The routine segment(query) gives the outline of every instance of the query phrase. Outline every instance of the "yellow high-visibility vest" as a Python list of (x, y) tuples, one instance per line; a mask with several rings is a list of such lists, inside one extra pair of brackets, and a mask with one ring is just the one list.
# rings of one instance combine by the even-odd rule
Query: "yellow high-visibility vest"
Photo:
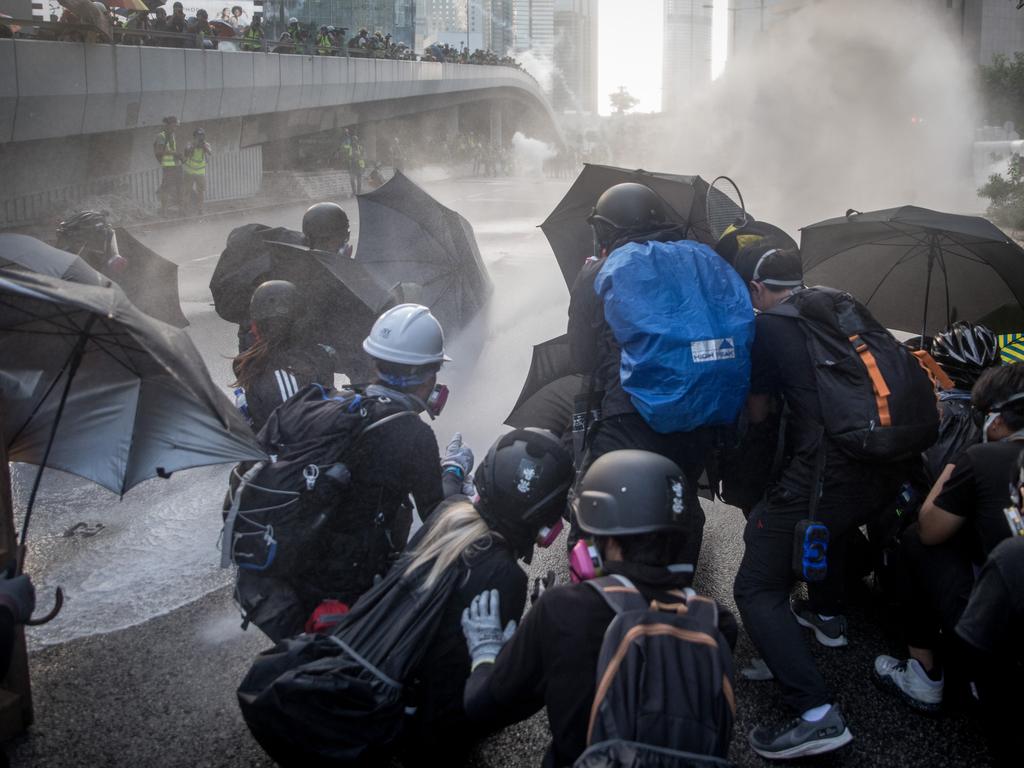
[(164, 151), (161, 157), (160, 162), (162, 167), (174, 167), (177, 165), (176, 150), (176, 142), (174, 136), (169, 134), (165, 131), (161, 131), (159, 135), (163, 139)]
[(190, 152), (184, 163), (184, 169), (186, 173), (194, 175), (206, 175), (207, 163), (206, 153), (203, 145), (199, 145)]

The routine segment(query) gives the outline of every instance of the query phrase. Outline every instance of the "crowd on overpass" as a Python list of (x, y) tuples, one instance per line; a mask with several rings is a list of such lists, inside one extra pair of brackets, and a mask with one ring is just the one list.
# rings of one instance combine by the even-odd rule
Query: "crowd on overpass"
[(170, 14), (162, 7), (144, 11), (109, 9), (100, 2), (78, 8), (78, 14), (66, 8), (61, 17), (51, 16), (51, 20), (32, 27), (0, 22), (0, 37), (17, 37), (70, 42), (109, 42), (123, 44), (252, 51), (435, 62), (522, 67), (513, 57), (486, 50), (435, 43), (428, 46), (420, 57), (408, 43), (395, 40), (391, 34), (362, 28), (349, 38), (347, 28), (301, 21), (294, 17), (290, 18), (285, 31), (275, 38), (264, 28), (261, 13), (255, 13), (249, 24), (245, 23), (245, 12), (239, 5), (229, 10), (226, 6), (218, 18), (211, 20), (206, 10), (200, 8), (194, 16), (186, 16), (181, 2), (174, 2)]

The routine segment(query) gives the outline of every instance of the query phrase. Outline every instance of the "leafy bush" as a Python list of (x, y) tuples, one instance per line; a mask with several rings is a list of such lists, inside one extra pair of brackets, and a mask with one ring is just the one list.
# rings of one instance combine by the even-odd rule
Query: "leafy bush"
[(994, 174), (990, 176), (988, 182), (977, 191), (980, 196), (989, 199), (990, 203), (987, 210), (988, 217), (999, 225), (1024, 231), (1024, 159), (1019, 155), (1014, 155), (1005, 178), (1002, 174)]

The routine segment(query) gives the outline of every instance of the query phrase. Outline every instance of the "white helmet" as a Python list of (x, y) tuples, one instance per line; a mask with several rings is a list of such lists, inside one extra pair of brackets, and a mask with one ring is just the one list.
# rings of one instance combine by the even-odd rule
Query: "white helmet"
[(288, 22), (291, 26), (291, 24), (297, 24), (299, 20), (295, 17), (290, 17)]
[(365, 352), (375, 359), (402, 365), (415, 366), (434, 364), (450, 361), (444, 350), (444, 334), (440, 324), (427, 307), (416, 304), (402, 304), (386, 311), (377, 319), (362, 346)]

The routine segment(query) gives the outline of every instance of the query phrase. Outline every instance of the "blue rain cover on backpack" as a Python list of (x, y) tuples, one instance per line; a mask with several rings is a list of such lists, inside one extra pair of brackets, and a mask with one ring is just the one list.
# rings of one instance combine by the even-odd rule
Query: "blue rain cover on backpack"
[(639, 413), (659, 433), (686, 432), (702, 426), (734, 423), (748, 394), (751, 364), (750, 351), (754, 334), (754, 314), (747, 289), (741, 277), (707, 245), (686, 240), (675, 242), (630, 243), (613, 251), (596, 278), (595, 291), (602, 297), (606, 319), (621, 348), (621, 382)]

